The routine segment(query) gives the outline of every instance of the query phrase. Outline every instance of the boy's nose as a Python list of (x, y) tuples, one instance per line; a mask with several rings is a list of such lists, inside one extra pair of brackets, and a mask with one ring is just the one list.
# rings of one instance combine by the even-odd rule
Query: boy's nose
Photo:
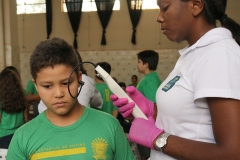
[(55, 98), (60, 98), (64, 96), (64, 93), (62, 89), (60, 88), (62, 87), (56, 87), (55, 92)]

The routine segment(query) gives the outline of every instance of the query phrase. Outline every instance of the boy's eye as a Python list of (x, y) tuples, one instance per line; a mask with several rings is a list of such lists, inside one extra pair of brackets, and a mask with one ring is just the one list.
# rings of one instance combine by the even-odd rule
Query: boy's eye
[(71, 82), (67, 83), (69, 82), (64, 82), (63, 85), (68, 85), (69, 84), (70, 86)]
[(44, 85), (43, 87), (47, 89), (51, 88), (50, 87), (50, 85)]

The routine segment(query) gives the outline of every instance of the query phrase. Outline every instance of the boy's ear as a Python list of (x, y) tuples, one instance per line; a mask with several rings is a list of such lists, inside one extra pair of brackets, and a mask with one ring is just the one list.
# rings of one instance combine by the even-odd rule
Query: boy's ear
[(32, 81), (38, 93), (38, 91), (37, 86), (35, 80), (33, 78)]
[(147, 68), (149, 68), (149, 64), (147, 63), (143, 64), (146, 65)]
[(83, 72), (79, 71), (78, 76), (79, 88), (81, 84), (80, 82), (82, 82), (82, 73)]

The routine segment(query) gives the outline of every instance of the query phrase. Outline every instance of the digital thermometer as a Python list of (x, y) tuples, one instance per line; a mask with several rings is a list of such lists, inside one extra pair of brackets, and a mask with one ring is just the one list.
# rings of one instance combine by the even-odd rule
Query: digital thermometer
[[(105, 82), (111, 91), (120, 98), (127, 98), (129, 102), (134, 102), (125, 92), (105, 70), (98, 65), (95, 69), (99, 74)], [(136, 104), (135, 102), (135, 105), (133, 109), (132, 115), (136, 118), (143, 118), (147, 120), (149, 119), (146, 116)]]

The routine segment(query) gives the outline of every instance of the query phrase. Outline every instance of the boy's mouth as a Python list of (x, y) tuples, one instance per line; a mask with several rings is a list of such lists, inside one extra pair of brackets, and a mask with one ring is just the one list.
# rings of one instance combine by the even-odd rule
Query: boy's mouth
[(53, 105), (61, 107), (62, 106), (64, 106), (66, 102), (57, 102)]

